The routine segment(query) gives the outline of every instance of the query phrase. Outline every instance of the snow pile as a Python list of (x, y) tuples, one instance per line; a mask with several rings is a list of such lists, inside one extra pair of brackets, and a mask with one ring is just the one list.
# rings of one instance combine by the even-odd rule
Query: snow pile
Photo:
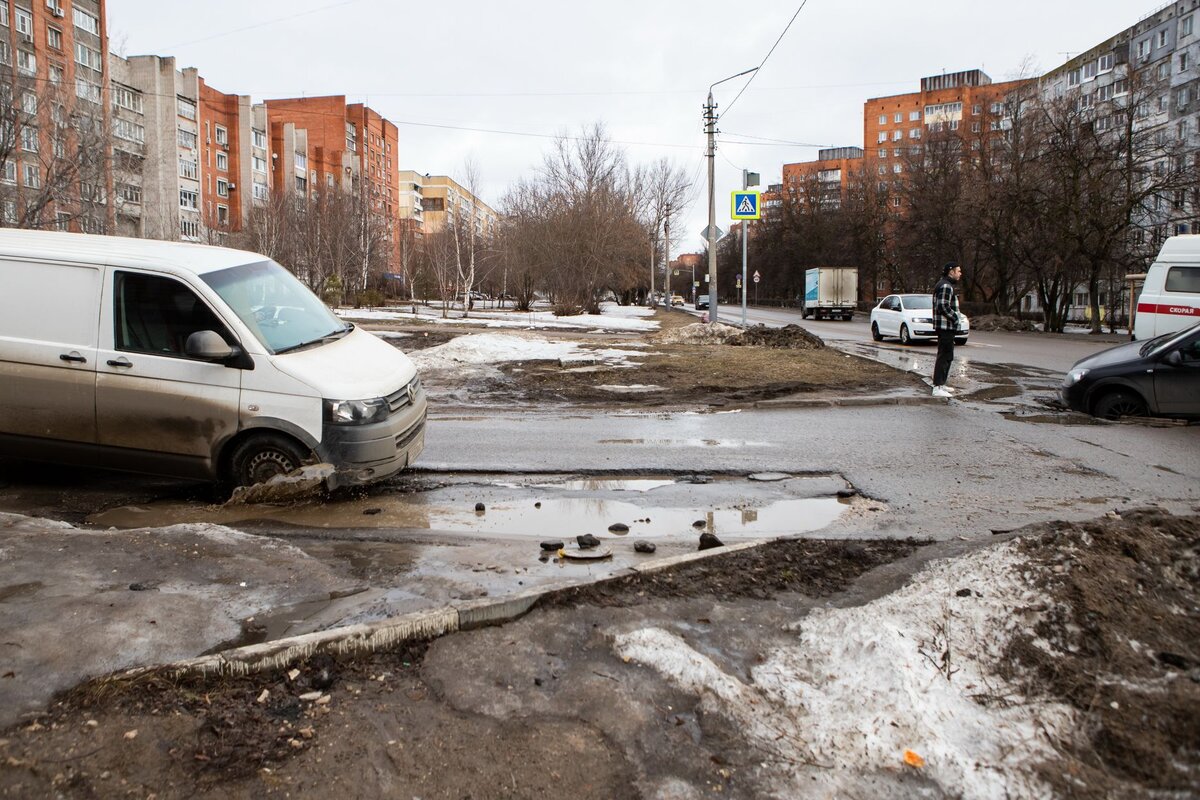
[[(763, 760), (764, 777), (784, 796), (893, 796), (912, 790), (904, 771), (920, 771), (920, 781), (932, 781), (947, 795), (977, 798), (1049, 797), (1051, 793), (1034, 772), (1038, 764), (1056, 757), (1052, 742), (1074, 727), (1070, 710), (1020, 696), (991, 670), (1014, 632), (1030, 628), (1034, 622), (1019, 611), (1037, 602), (1036, 593), (1020, 581), (1021, 558), (1009, 542), (962, 559), (934, 563), (899, 591), (859, 608), (815, 610), (799, 624), (800, 641), (777, 650), (751, 670), (752, 684), (743, 684), (673, 633), (657, 628), (636, 630), (613, 638), (617, 654), (657, 669), (676, 687), (700, 695), (706, 711), (727, 715), (769, 758)], [(906, 750), (923, 759), (921, 767), (905, 764)], [(984, 595), (956, 596), (962, 588), (978, 588)]]
[(546, 360), (577, 360), (585, 358), (612, 364), (624, 363), (628, 357), (640, 357), (645, 354), (634, 350), (616, 349), (584, 349), (576, 342), (552, 342), (545, 339), (501, 334), (485, 333), (458, 337), (444, 344), (410, 353), (410, 358), (421, 372), (434, 370), (457, 369), (467, 365), (475, 366), (492, 365), (503, 362)]
[(654, 337), (655, 342), (669, 344), (725, 344), (731, 339), (741, 334), (740, 328), (719, 323), (695, 323), (678, 328), (663, 332)]
[(399, 321), (417, 321), (442, 325), (467, 325), (494, 328), (604, 330), (638, 332), (658, 330), (658, 322), (645, 318), (654, 313), (649, 309), (633, 306), (621, 306), (614, 303), (602, 303), (600, 315), (588, 314), (558, 317), (548, 310), (524, 312), (505, 310), (473, 310), (468, 317), (463, 318), (461, 310), (452, 310), (449, 317), (443, 317), (439, 307), (417, 306), (417, 313), (403, 310), (338, 308), (336, 312), (340, 317), (358, 320)]

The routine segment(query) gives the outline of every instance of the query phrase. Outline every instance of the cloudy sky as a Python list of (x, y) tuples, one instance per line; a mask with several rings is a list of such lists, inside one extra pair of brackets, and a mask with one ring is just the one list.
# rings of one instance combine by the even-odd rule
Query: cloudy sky
[(478, 164), (484, 200), (499, 208), (508, 186), (537, 168), (557, 134), (573, 134), (599, 121), (634, 163), (669, 158), (694, 179), (693, 205), (680, 216), (676, 251), (698, 251), (707, 213), (701, 109), (709, 84), (762, 63), (793, 17), (792, 25), (747, 87), (745, 77), (715, 87), (722, 133), (716, 160), (718, 225), (727, 229), (728, 192), (739, 187), (742, 167), (762, 173), (764, 184), (779, 181), (783, 163), (813, 159), (822, 146), (862, 145), (862, 106), (864, 99), (915, 91), (922, 76), (980, 67), (997, 81), (1048, 69), (1126, 28), (1162, 4), (1156, 0), (1023, 0), (989, 4), (949, 0), (917, 0), (907, 3), (849, 0), (765, 0), (743, 4), (705, 0), (655, 0), (578, 3), (567, 0), (416, 2), (397, 0), (107, 0), (111, 49), (123, 55), (174, 55), (181, 66), (196, 66), (209, 84), (222, 91), (266, 98), (344, 94), (353, 102), (366, 102), (400, 127), (400, 168), (457, 176), (469, 157)]

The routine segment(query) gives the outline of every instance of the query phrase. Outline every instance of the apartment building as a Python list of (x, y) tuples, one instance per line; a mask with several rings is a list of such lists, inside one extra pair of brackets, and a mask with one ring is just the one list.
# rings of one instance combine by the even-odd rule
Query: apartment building
[(112, 174), (105, 154), (110, 123), (106, 94), (109, 81), (106, 60), (107, 38), (103, 0), (0, 0), (0, 223), (77, 230), (99, 233), (110, 232), (116, 223), (111, 202)]
[(419, 238), (424, 232), (423, 203), (423, 181), (430, 176), (411, 170), (398, 170), (398, 217), (403, 230), (410, 231), (412, 235)]
[(122, 236), (141, 237), (145, 235), (142, 215), (146, 130), (144, 93), (136, 87), (131, 63), (123, 58), (110, 55), (109, 63), (111, 108), (113, 131), (112, 145), (113, 149), (113, 203), (115, 214), (115, 233)]
[[(930, 133), (955, 132), (969, 145), (963, 149), (978, 149), (986, 136), (1001, 129), (1006, 111), (1007, 96), (1029, 82), (1024, 80), (995, 83), (982, 70), (974, 69), (922, 78), (919, 92), (868, 99), (864, 104), (864, 167), (875, 174), (880, 189), (894, 189), (902, 185), (904, 172), (909, 162), (922, 156), (924, 144)], [(901, 198), (893, 195), (892, 204), (899, 208)]]
[(251, 204), (243, 200), (247, 187), (252, 186), (252, 165), (251, 152), (254, 126), (251, 100), (248, 95), (227, 94), (210, 87), (201, 76), (198, 80), (198, 121), (201, 218), (204, 230), (215, 233), (216, 241), (222, 242), (229, 233), (241, 230), (248, 220)]
[(488, 204), (450, 177), (442, 175), (437, 176), (425, 175), (422, 180), (422, 206), (423, 232), (427, 235), (443, 230), (452, 220), (473, 218), (473, 227), (477, 235), (483, 238), (490, 238), (495, 234), (498, 222), (498, 214)]
[[(1146, 135), (1143, 140), (1160, 152), (1164, 163), (1155, 165), (1155, 169), (1166, 169), (1165, 159), (1178, 159), (1200, 166), (1200, 0), (1182, 0), (1161, 7), (1134, 24), (1043, 75), (1037, 89), (1044, 99), (1068, 102), (1086, 116), (1097, 131), (1120, 129), (1126, 109), (1133, 108), (1135, 130)], [(1140, 223), (1152, 233), (1154, 246), (1171, 234), (1200, 233), (1200, 187), (1180, 189), (1158, 198)]]
[(852, 178), (862, 174), (864, 153), (863, 148), (854, 146), (818, 150), (818, 158), (814, 161), (784, 164), (782, 186), (778, 189), (771, 187), (767, 201), (777, 203), (781, 198), (780, 194), (785, 189), (798, 199), (806, 199), (826, 207), (839, 208), (844, 200)]

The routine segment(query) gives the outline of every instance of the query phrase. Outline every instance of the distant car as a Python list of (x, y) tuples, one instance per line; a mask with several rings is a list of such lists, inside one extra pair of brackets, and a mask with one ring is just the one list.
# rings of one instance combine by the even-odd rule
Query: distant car
[(697, 295), (694, 305), (696, 310), (707, 310), (710, 306), (709, 297), (707, 294)]
[[(934, 328), (932, 296), (928, 294), (894, 294), (883, 298), (870, 312), (872, 338), (876, 341), (881, 341), (886, 337), (897, 337), (902, 344), (909, 345), (917, 341), (936, 340), (936, 332)], [(970, 324), (966, 315), (960, 313), (960, 328), (956, 331), (955, 344), (964, 346), (968, 340)]]
[(681, 306), (685, 305), (685, 301), (683, 297), (676, 294), (671, 296), (671, 306)]
[(1077, 362), (1066, 375), (1060, 388), (1061, 399), (1069, 408), (1110, 420), (1148, 415), (1193, 418), (1200, 418), (1200, 322), (1184, 330), (1165, 334), (1146, 341), (1133, 341), (1092, 355)]

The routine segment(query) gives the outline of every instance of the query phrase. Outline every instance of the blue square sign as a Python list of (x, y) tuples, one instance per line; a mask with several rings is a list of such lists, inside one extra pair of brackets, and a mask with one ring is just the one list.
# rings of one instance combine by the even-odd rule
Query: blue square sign
[(735, 220), (757, 220), (761, 218), (760, 209), (760, 191), (733, 191), (732, 196), (732, 208), (731, 217)]

